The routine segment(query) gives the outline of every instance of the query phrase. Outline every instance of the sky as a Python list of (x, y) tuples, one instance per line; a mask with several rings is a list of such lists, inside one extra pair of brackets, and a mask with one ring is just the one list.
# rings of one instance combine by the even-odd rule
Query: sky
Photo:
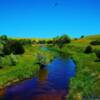
[(49, 38), (64, 34), (67, 34), (72, 37), (79, 37), (82, 35), (100, 34), (100, 0), (0, 0), (0, 35), (4, 35), (3, 34), (13, 37), (30, 37)]

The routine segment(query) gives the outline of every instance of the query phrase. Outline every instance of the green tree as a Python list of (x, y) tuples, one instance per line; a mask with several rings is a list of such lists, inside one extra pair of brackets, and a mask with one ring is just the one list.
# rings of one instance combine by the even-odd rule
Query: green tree
[(89, 44), (89, 46), (87, 46), (84, 52), (85, 53), (87, 54), (92, 53), (92, 48)]
[(71, 40), (66, 34), (59, 37), (58, 35), (57, 37), (53, 39), (53, 43), (58, 45), (59, 47), (63, 47), (63, 45), (71, 42)]
[(2, 50), (3, 54), (6, 55), (10, 55), (12, 51), (11, 50), (10, 46), (7, 42), (7, 44), (4, 44), (4, 46)]
[(18, 41), (14, 41), (11, 45), (10, 47), (12, 52), (12, 53), (17, 55), (18, 54), (23, 54), (25, 52), (24, 49), (23, 45), (19, 42)]
[(10, 55), (12, 53), (17, 55), (18, 54), (23, 54), (24, 52), (24, 47), (23, 46), (20, 42), (16, 41), (12, 40), (14, 41), (11, 40), (7, 42), (4, 46), (2, 52), (3, 50), (4, 55)]
[(0, 35), (0, 41), (2, 44), (6, 44), (7, 40), (8, 42), (8, 37), (6, 35), (2, 35), (1, 37)]
[(95, 41), (91, 41), (90, 44), (93, 45), (100, 45), (100, 40), (93, 40)]
[(84, 35), (82, 35), (81, 38), (84, 38)]

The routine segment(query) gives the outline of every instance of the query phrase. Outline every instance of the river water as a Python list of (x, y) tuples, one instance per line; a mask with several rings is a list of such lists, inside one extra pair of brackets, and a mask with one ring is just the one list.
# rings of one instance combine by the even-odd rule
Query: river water
[[(65, 94), (66, 96), (68, 92), (69, 82), (70, 78), (75, 76), (75, 68), (76, 66), (72, 59), (68, 59), (64, 60), (60, 58), (57, 58), (53, 60), (50, 64), (45, 67), (46, 68), (41, 70), (43, 71), (44, 69), (44, 72), (47, 71), (47, 74), (44, 75), (44, 77), (47, 77), (43, 79), (45, 80), (40, 80), (40, 78), (39, 77), (24, 81), (16, 85), (8, 87), (7, 88), (5, 92), (4, 100), (64, 100)], [(43, 77), (43, 75), (39, 75), (41, 76)]]

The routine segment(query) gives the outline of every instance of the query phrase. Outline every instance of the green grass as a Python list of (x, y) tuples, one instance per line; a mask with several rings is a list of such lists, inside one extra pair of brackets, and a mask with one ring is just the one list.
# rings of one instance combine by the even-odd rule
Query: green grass
[(2, 58), (3, 67), (4, 68), (0, 69), (0, 87), (5, 87), (14, 83), (14, 82), (18, 82), (25, 79), (35, 77), (38, 75), (38, 70), (39, 72), (40, 66), (37, 64), (36, 64), (38, 61), (37, 54), (39, 54), (45, 57), (46, 58), (45, 61), (47, 65), (54, 57), (54, 53), (50, 52), (51, 51), (46, 51), (46, 52), (42, 50), (41, 49), (39, 46), (34, 46), (36, 47), (28, 45), (27, 45), (23, 48), (25, 48), (25, 53), (22, 55), (18, 55), (14, 57), (16, 61), (16, 65), (12, 65), (11, 59), (11, 55), (9, 56), (5, 56), (7, 57)]
[[(88, 45), (89, 45), (90, 39), (90, 37), (79, 40), (74, 41), (71, 43), (65, 46), (63, 49), (70, 51), (71, 53), (72, 58), (75, 60), (77, 66), (76, 67), (76, 76), (71, 79), (70, 81), (69, 90), (69, 94), (67, 95), (67, 99), (70, 100), (83, 100), (83, 97), (88, 97), (88, 98), (87, 100), (91, 100), (90, 96), (92, 96), (96, 97), (100, 96), (100, 62), (96, 62), (97, 58), (95, 54), (96, 53), (84, 54), (85, 47)], [(92, 46), (93, 50), (98, 50), (96, 49), (100, 50), (100, 46)], [(92, 35), (91, 41), (95, 39), (96, 39), (96, 37), (92, 38), (94, 37)], [(99, 38), (100, 40), (100, 35)], [(79, 42), (80, 41), (82, 42)], [(86, 42), (87, 41), (89, 42)]]

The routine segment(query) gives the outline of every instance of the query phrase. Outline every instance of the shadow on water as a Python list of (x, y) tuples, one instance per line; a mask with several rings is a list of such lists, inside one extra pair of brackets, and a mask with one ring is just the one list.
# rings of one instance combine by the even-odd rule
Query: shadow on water
[(8, 87), (5, 92), (5, 95), (4, 100), (64, 100), (64, 96), (66, 95), (68, 91), (69, 80), (72, 76), (73, 78), (75, 74), (75, 64), (72, 59), (61, 60), (63, 59), (60, 58), (56, 58), (58, 59), (54, 59), (47, 67), (46, 65), (46, 69), (40, 71), (39, 78), (34, 78), (30, 80), (27, 80), (14, 86)]

